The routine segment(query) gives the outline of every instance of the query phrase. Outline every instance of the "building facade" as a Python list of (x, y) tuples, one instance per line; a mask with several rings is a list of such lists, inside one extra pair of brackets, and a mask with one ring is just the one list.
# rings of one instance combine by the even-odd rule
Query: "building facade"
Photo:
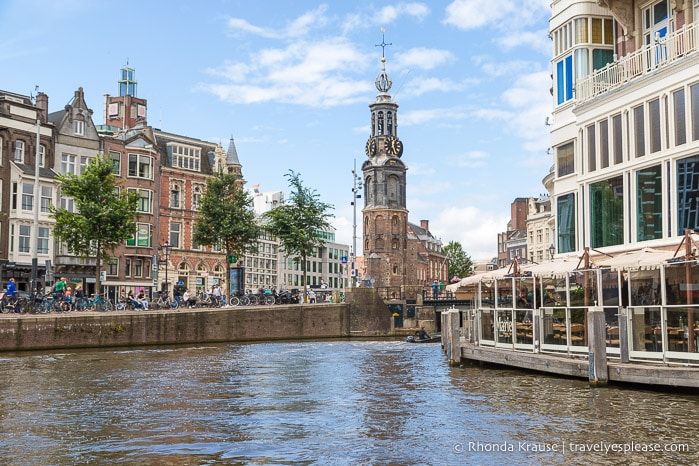
[[(54, 222), (49, 216), (49, 206), (56, 201), (55, 173), (52, 169), (55, 162), (54, 144), (55, 140), (55, 128), (48, 120), (48, 114), (45, 108), (35, 105), (31, 97), (0, 90), (0, 213), (0, 282), (4, 284), (11, 277), (15, 278), (19, 290), (29, 291), (36, 286), (41, 287), (46, 280), (46, 272), (54, 255), (54, 247), (50, 233)], [(37, 101), (48, 101), (48, 97), (40, 92), (36, 97)], [(33, 268), (36, 272), (36, 277), (32, 277)]]
[(551, 134), (554, 159), (550, 181), (552, 208), (556, 218), (555, 246), (558, 253), (580, 252), (589, 247), (609, 253), (648, 247), (669, 249), (677, 245), (685, 231), (699, 229), (699, 184), (695, 183), (699, 175), (699, 59), (697, 44), (699, 2), (660, 0), (645, 1), (623, 0), (585, 1), (562, 0), (552, 2), (550, 33), (553, 43), (552, 63), (554, 108)]

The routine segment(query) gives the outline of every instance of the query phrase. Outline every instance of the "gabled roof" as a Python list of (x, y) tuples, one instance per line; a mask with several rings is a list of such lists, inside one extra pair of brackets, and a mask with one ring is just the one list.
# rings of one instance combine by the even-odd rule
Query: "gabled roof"
[[(35, 167), (34, 165), (12, 162), (16, 166), (20, 169), (23, 174), (29, 177), (33, 177), (35, 174)], [(55, 178), (56, 174), (53, 170), (45, 167), (40, 167), (39, 172), (39, 176), (42, 178), (48, 178), (52, 179)]]

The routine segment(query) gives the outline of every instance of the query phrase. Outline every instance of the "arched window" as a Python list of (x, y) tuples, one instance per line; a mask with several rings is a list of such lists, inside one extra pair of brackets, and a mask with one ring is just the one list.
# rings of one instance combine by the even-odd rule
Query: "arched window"
[(387, 112), (387, 134), (392, 135), (394, 135), (393, 114), (391, 111)]
[(377, 131), (377, 135), (383, 135), (384, 133), (384, 115), (382, 111), (381, 110), (378, 114)]

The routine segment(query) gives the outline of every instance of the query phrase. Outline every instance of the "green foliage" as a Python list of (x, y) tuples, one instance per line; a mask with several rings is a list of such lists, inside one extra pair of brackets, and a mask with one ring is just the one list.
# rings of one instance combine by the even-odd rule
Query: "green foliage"
[(449, 259), (449, 278), (457, 277), (462, 278), (469, 276), (473, 273), (473, 264), (470, 257), (463, 249), (459, 242), (450, 241), (443, 249)]
[[(257, 240), (261, 233), (261, 228), (256, 221), (253, 206), (253, 201), (249, 194), (242, 189), (242, 183), (234, 173), (218, 173), (208, 179), (206, 189), (200, 198), (199, 209), (194, 225), (193, 238), (195, 243), (208, 246), (220, 244), (227, 256), (242, 257), (244, 253), (255, 251)], [(230, 268), (229, 260), (226, 267)]]
[(332, 228), (328, 220), (334, 216), (328, 212), (333, 206), (321, 201), (318, 193), (303, 186), (299, 173), (290, 170), (286, 175), (292, 189), (285, 203), (264, 214), (268, 230), (279, 239), (282, 247), (289, 256), (295, 256), (294, 260), (303, 264), (304, 284), (307, 285), (306, 269), (307, 257), (311, 256), (317, 248), (322, 247), (325, 243), (323, 232)]
[(135, 235), (138, 219), (137, 206), (140, 195), (137, 191), (119, 190), (119, 179), (113, 174), (113, 164), (108, 158), (98, 155), (92, 159), (88, 165), (84, 167), (80, 175), (68, 174), (56, 176), (62, 196), (73, 198), (76, 211), (75, 214), (61, 207), (51, 206), (49, 215), (57, 220), (53, 232), (56, 237), (65, 244), (72, 253), (84, 258), (93, 257), (97, 258), (97, 289), (100, 289), (99, 272), (102, 261), (109, 261), (116, 247)]

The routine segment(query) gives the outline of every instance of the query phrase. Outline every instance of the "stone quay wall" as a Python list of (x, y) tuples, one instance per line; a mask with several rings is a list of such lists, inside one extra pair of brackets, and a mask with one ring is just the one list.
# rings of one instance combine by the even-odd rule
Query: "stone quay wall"
[(261, 307), (239, 307), (212, 309), (147, 311), (135, 312), (82, 313), (35, 315), (3, 315), (0, 319), (0, 351), (14, 351), (70, 348), (121, 347), (155, 345), (289, 339), (311, 339), (347, 337), (351, 335), (349, 304), (338, 304), (280, 305)]

